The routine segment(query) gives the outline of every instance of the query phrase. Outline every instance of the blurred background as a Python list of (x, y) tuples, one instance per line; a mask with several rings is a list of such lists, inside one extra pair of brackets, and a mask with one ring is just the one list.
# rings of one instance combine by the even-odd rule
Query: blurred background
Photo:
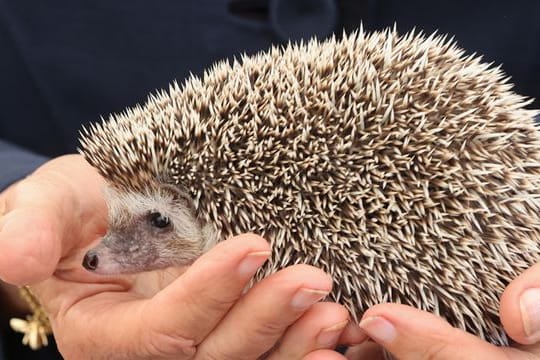
[[(483, 54), (485, 61), (501, 64), (504, 71), (510, 75), (518, 93), (540, 100), (540, 0), (495, 1), (345, 0), (162, 0), (153, 2), (140, 0), (120, 1), (98, 0), (47, 1), (0, 0), (0, 140), (4, 143), (39, 155), (41, 159), (75, 151), (79, 126), (145, 100), (148, 93), (167, 86), (174, 78), (181, 82), (191, 73), (200, 74), (215, 61), (267, 49), (273, 44), (283, 44), (290, 40), (307, 39), (316, 36), (322, 39), (333, 33), (340, 34), (357, 29), (361, 22), (368, 31), (395, 25), (401, 33), (415, 28), (426, 33), (437, 32), (453, 35), (460, 46), (469, 52)], [(21, 336), (9, 331), (7, 318), (18, 311), (6, 304), (2, 304), (0, 359), (58, 359), (53, 346), (39, 352), (32, 352), (19, 347)], [(530, 108), (540, 108), (540, 101), (536, 100)]]

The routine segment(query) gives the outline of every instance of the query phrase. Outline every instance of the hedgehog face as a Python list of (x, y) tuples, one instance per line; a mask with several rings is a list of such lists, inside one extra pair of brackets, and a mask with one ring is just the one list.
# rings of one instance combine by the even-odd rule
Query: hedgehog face
[(205, 245), (201, 228), (196, 218), (193, 203), (190, 197), (175, 187), (167, 185), (154, 189), (148, 189), (144, 192), (131, 192), (108, 189), (107, 194), (107, 201), (109, 209), (109, 228), (99, 245), (89, 251), (85, 256), (83, 265), (86, 269), (103, 274), (131, 273), (144, 271), (176, 265), (180, 266), (190, 264), (203, 253)]

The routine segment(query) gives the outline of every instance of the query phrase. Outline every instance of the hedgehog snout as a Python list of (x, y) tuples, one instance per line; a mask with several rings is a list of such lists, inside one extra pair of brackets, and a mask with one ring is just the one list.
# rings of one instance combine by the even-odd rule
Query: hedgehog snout
[(107, 246), (104, 246), (102, 243), (87, 251), (83, 258), (82, 263), (83, 268), (89, 271), (100, 274), (114, 274), (122, 272), (123, 268), (118, 262), (117, 259)]
[(99, 261), (98, 255), (97, 255), (95, 251), (91, 250), (85, 254), (82, 265), (86, 269), (90, 271), (94, 271), (98, 267)]
[(137, 270), (139, 269), (130, 269), (123, 263), (126, 257), (120, 252), (116, 251), (106, 244), (109, 237), (105, 236), (99, 244), (86, 252), (82, 261), (82, 267), (89, 271), (100, 274), (117, 274), (126, 272), (126, 270)]

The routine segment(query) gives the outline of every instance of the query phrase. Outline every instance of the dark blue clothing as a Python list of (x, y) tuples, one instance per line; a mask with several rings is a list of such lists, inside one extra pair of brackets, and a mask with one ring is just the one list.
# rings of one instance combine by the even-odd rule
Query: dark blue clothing
[[(485, 54), (485, 60), (503, 64), (503, 69), (512, 76), (519, 92), (525, 95), (540, 98), (540, 14), (540, 1), (518, 0), (510, 3), (494, 1), (468, 1), (436, 2), (432, 1), (288, 0), (208, 0), (189, 1), (163, 0), (156, 2), (133, 0), (128, 2), (100, 0), (86, 1), (58, 1), (0, 0), (0, 66), (2, 73), (0, 84), (0, 138), (46, 156), (55, 156), (76, 150), (79, 126), (144, 100), (148, 93), (167, 86), (174, 79), (183, 80), (191, 72), (199, 74), (217, 59), (230, 58), (243, 52), (252, 53), (284, 41), (286, 37), (324, 35), (330, 24), (335, 24), (338, 34), (344, 26), (348, 30), (355, 28), (363, 21), (368, 30), (389, 26), (396, 22), (402, 32), (415, 27), (430, 32), (437, 30), (454, 35), (461, 46), (469, 51)], [(329, 3), (335, 5), (338, 18), (335, 23)]]
[[(324, 37), (334, 30), (339, 34), (357, 28), (362, 21), (367, 31), (396, 24), (401, 33), (416, 27), (429, 33), (435, 30), (454, 35), (462, 48), (485, 55), (485, 60), (503, 64), (503, 69), (512, 76), (518, 92), (540, 99), (540, 2), (536, 0), (495, 1), (481, 0), (474, 1), (366, 0), (162, 0), (153, 2), (145, 0), (116, 1), (104, 0), (80, 1), (60, 1), (0, 0), (0, 189), (28, 174), (47, 158), (76, 151), (79, 126), (144, 100), (148, 93), (167, 86), (174, 78), (181, 82), (190, 72), (199, 74), (217, 60), (266, 49), (272, 44), (284, 43), (288, 38)], [(538, 100), (533, 106), (540, 107)]]
[(0, 140), (0, 164), (1, 168), (0, 173), (0, 189), (3, 189), (27, 174), (47, 160), (48, 157), (26, 151), (22, 148), (4, 141)]

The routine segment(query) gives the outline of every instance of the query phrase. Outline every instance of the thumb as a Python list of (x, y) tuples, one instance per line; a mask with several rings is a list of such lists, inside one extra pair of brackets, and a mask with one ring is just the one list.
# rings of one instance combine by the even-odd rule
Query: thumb
[(106, 209), (101, 192), (102, 178), (78, 155), (68, 155), (51, 160), (38, 169), (33, 174), (1, 193), (0, 198), (3, 215), (0, 219), (0, 278), (12, 284), (20, 285), (36, 283), (47, 278), (55, 271), (60, 259), (66, 259), (98, 237), (106, 224), (105, 219)]
[(21, 207), (13, 210), (2, 217), (0, 221), (0, 279), (18, 286), (37, 282), (49, 277), (54, 271), (61, 255), (59, 224), (56, 217), (37, 207)]
[(506, 331), (510, 337), (519, 343), (528, 345), (540, 342), (540, 264), (536, 264), (530, 268), (509, 284), (501, 298), (500, 309), (500, 317)]
[(440, 317), (408, 306), (396, 304), (381, 304), (373, 307), (364, 314), (360, 326), (372, 340), (380, 344), (395, 357), (401, 359), (468, 359), (472, 357), (492, 360), (507, 359), (504, 350), (486, 342), (481, 339), (451, 326)]

